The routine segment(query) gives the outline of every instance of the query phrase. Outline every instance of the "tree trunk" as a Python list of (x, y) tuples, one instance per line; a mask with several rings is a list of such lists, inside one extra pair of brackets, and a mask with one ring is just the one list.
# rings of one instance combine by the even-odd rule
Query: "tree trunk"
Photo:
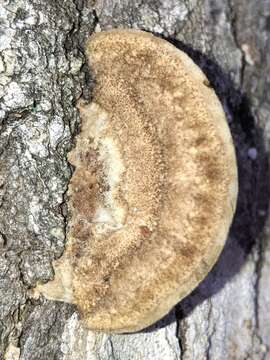
[[(268, 158), (270, 141), (270, 2), (266, 0), (226, 0), (222, 1), (202, 0), (92, 0), (0, 0), (0, 194), (0, 359), (45, 360), (49, 359), (130, 360), (270, 359), (270, 223), (268, 213), (269, 189)], [(76, 311), (73, 306), (32, 297), (31, 292), (37, 281), (46, 281), (54, 277), (51, 262), (64, 252), (66, 219), (65, 193), (72, 171), (65, 157), (81, 124), (74, 104), (81, 95), (89, 98), (92, 81), (83, 52), (85, 40), (92, 32), (116, 27), (127, 27), (144, 29), (161, 35), (188, 53), (207, 75), (223, 104), (233, 136), (237, 152), (240, 189), (236, 216), (225, 248), (216, 266), (193, 293), (177, 305), (167, 317), (147, 330), (131, 335), (109, 335), (87, 331), (81, 327)]]

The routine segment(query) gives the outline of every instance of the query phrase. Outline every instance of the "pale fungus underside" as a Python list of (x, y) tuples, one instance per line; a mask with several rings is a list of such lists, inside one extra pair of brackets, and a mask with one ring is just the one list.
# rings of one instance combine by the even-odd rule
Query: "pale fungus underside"
[(91, 103), (80, 102), (79, 107), (82, 123), (75, 147), (69, 154), (69, 161), (75, 168), (68, 190), (70, 219), (65, 253), (55, 264), (55, 279), (47, 284), (39, 286), (39, 290), (48, 298), (70, 302), (76, 304), (85, 326), (91, 329), (112, 332), (133, 332), (146, 327), (162, 317), (182, 298), (192, 291), (211, 269), (224, 245), (235, 208), (237, 193), (237, 175), (235, 155), (231, 137), (222, 108), (214, 92), (208, 85), (206, 77), (187, 55), (163, 40), (141, 31), (129, 30), (113, 30), (92, 35), (88, 42), (86, 52), (96, 82)]

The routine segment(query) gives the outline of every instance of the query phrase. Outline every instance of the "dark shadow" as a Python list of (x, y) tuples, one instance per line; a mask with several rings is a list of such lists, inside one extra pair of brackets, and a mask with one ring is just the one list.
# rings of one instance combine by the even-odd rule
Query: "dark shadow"
[[(247, 96), (235, 87), (229, 75), (224, 73), (218, 64), (201, 53), (176, 40), (165, 39), (189, 55), (193, 60), (205, 73), (222, 104), (227, 117), (236, 150), (238, 167), (239, 185), (239, 192), (236, 212), (227, 241), (218, 261), (208, 275), (192, 293), (181, 301), (175, 308), (177, 319), (184, 319), (195, 307), (221, 290), (228, 281), (239, 272), (256, 242), (260, 242), (260, 235), (264, 227), (268, 212), (268, 205), (270, 196), (268, 159), (266, 154), (261, 130), (256, 125), (252, 115)], [(152, 326), (142, 332), (150, 332), (163, 327), (174, 321), (175, 317), (171, 313)]]

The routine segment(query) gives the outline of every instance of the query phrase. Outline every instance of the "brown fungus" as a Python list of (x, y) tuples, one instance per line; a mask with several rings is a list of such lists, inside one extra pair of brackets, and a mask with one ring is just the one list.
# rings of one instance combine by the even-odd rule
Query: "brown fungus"
[(80, 102), (79, 107), (82, 125), (75, 147), (69, 154), (69, 161), (75, 168), (68, 190), (70, 217), (65, 254), (54, 264), (56, 279), (38, 288), (48, 298), (70, 302), (76, 304), (83, 322), (87, 328), (112, 332), (133, 332), (146, 327), (162, 317), (181, 299), (189, 293), (209, 272), (222, 250), (235, 209), (237, 193), (237, 174), (235, 154), (231, 137), (222, 108), (214, 92), (209, 86), (206, 77), (187, 55), (167, 42), (148, 33), (132, 30), (113, 30), (92, 35), (87, 43), (86, 52), (96, 82), (91, 103)]

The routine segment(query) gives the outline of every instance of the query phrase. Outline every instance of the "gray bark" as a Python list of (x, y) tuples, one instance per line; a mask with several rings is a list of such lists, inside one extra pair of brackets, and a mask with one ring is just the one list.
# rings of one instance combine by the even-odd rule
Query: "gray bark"
[[(268, 213), (269, 193), (269, 180), (268, 167), (270, 140), (270, 4), (269, 0), (227, 0), (221, 1), (203, 0), (95, 0), (0, 0), (0, 262), (0, 359), (44, 360), (49, 359), (175, 360), (208, 359), (270, 359), (270, 221)], [(95, 30), (106, 29), (115, 27), (128, 27), (144, 29), (162, 35), (187, 52), (208, 76), (224, 106), (237, 150), (240, 190), (236, 216), (225, 248), (216, 266), (193, 293), (177, 305), (167, 317), (149, 329), (133, 335), (115, 335), (97, 334), (82, 328), (75, 309), (69, 305), (32, 297), (30, 289), (39, 281), (46, 281), (54, 277), (51, 262), (64, 252), (66, 219), (65, 193), (72, 171), (66, 159), (66, 155), (79, 128), (79, 118), (74, 104), (80, 96), (89, 97), (92, 83), (83, 52), (84, 40)]]

